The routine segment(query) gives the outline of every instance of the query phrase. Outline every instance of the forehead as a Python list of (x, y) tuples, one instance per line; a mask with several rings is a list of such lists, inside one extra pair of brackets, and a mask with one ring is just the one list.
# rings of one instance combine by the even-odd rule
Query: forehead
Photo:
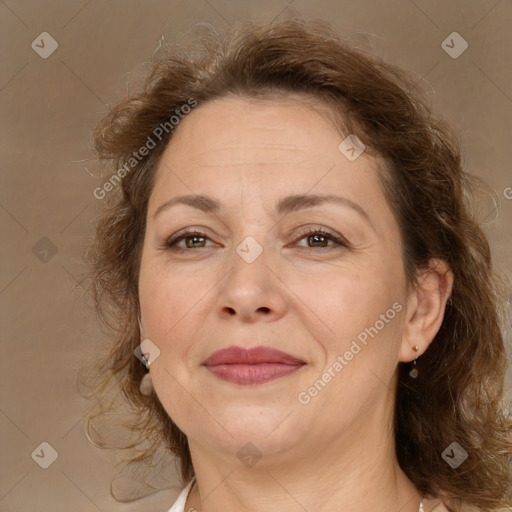
[[(217, 177), (218, 182), (235, 170), (238, 177), (247, 173), (246, 179), (260, 179), (268, 175), (273, 179), (282, 177), (288, 180), (291, 174), (296, 179), (309, 181), (315, 176), (321, 175), (339, 163), (345, 165), (349, 162), (341, 156), (338, 146), (344, 137), (337, 114), (325, 104), (313, 98), (299, 95), (281, 96), (275, 98), (263, 99), (240, 97), (228, 97), (207, 102), (197, 107), (180, 123), (163, 154), (157, 174), (165, 180), (165, 176), (173, 173), (179, 174), (186, 168), (188, 180), (192, 180), (200, 174), (200, 180)], [(354, 172), (370, 165), (374, 160), (366, 157), (346, 165)]]
[(295, 96), (272, 99), (262, 99), (231, 97), (208, 102), (192, 113), (185, 121), (169, 144), (169, 150), (180, 153), (187, 152), (187, 161), (216, 159), (228, 160), (234, 164), (240, 161), (247, 161), (256, 156), (266, 156), (279, 162), (308, 157), (314, 158), (321, 154), (323, 149), (330, 144), (334, 155), (340, 135), (336, 130), (333, 123), (329, 122), (330, 112), (327, 107), (313, 100)]

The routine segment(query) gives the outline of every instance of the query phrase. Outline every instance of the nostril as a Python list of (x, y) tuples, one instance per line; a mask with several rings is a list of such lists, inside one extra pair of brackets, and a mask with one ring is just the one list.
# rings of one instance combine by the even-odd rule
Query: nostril
[(257, 309), (259, 310), (257, 311), (263, 311), (265, 313), (269, 313), (270, 311), (271, 310), (267, 307), (261, 307)]

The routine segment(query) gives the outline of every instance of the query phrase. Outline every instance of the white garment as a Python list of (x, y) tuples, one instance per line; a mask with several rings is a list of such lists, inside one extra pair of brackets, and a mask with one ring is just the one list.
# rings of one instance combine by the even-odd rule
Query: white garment
[[(187, 486), (183, 489), (175, 502), (168, 512), (189, 512), (189, 511), (185, 511), (185, 507), (188, 496), (192, 486), (195, 481), (195, 475)], [(194, 509), (191, 509), (190, 512), (193, 512)]]

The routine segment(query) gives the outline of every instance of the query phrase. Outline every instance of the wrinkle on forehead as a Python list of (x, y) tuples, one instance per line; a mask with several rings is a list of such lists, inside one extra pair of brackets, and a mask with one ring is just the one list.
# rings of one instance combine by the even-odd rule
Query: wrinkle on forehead
[[(276, 105), (276, 110), (268, 109), (261, 115), (268, 116), (269, 123), (260, 123), (247, 128), (241, 128), (241, 133), (228, 124), (230, 119), (236, 120), (242, 113), (231, 112), (228, 122), (216, 126), (210, 121), (206, 119), (207, 126), (189, 125), (190, 131), (185, 125), (180, 137), (176, 134), (176, 139), (171, 141), (167, 154), (164, 158), (175, 162), (177, 167), (194, 167), (215, 168), (231, 166), (246, 166), (254, 169), (260, 166), (282, 165), (302, 168), (306, 165), (321, 168), (329, 165), (338, 154), (338, 146), (341, 140), (334, 131), (325, 126), (322, 130), (318, 130), (318, 119), (314, 125), (317, 129), (316, 133), (312, 126), (301, 126), (301, 116), (295, 112), (287, 113), (283, 105)], [(331, 140), (330, 149), (326, 153), (324, 141), (326, 133)], [(251, 122), (259, 117), (260, 113), (257, 109), (251, 116)], [(270, 123), (281, 123), (279, 129), (269, 129)], [(290, 116), (283, 119), (279, 118), (279, 114)], [(216, 134), (210, 132), (215, 128), (220, 131)]]
[[(191, 141), (188, 136), (190, 132), (186, 127), (192, 128), (199, 136), (199, 140), (211, 143), (217, 140), (217, 135), (227, 131), (231, 137), (231, 145), (225, 145), (224, 148), (234, 148), (239, 141), (247, 145), (254, 138), (253, 147), (258, 147), (258, 138), (274, 134), (275, 138), (270, 145), (267, 140), (263, 145), (272, 148), (284, 148), (288, 146), (302, 149), (305, 143), (316, 137), (311, 125), (317, 125), (319, 120), (322, 124), (328, 124), (332, 131), (334, 136), (337, 140), (343, 135), (342, 128), (342, 121), (338, 113), (331, 107), (317, 99), (302, 95), (285, 96), (281, 95), (275, 98), (253, 98), (242, 96), (231, 96), (210, 100), (199, 106), (188, 116), (184, 119), (169, 142), (169, 146), (184, 146), (188, 149), (192, 149), (190, 145), (198, 140)], [(247, 116), (250, 120), (250, 124), (244, 125), (242, 130), (233, 131), (230, 121), (243, 119)], [(205, 119), (203, 115), (203, 123), (197, 123), (197, 114), (206, 109), (220, 113)], [(298, 139), (295, 144), (290, 144), (289, 136), (292, 130)], [(193, 155), (197, 155), (203, 152), (201, 146), (195, 148)], [(304, 122), (303, 111), (309, 112), (313, 117), (307, 115), (308, 121)], [(206, 151), (216, 151), (216, 147), (210, 145)]]
[[(227, 163), (231, 166), (236, 166), (249, 165), (253, 166), (279, 164), (286, 164), (295, 165), (299, 160), (296, 153), (309, 153), (304, 147), (286, 144), (281, 145), (277, 144), (270, 145), (260, 144), (240, 144), (238, 145), (224, 145), (214, 148), (210, 148), (203, 152), (196, 153), (193, 157), (188, 160), (188, 164), (196, 164), (205, 167), (224, 167)], [(215, 156), (223, 161), (217, 162), (211, 158)]]

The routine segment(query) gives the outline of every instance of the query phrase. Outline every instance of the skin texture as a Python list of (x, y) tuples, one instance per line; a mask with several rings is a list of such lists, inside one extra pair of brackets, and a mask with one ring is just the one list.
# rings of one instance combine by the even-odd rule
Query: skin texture
[[(325, 108), (297, 97), (275, 100), (231, 97), (205, 103), (181, 121), (161, 160), (149, 203), (139, 282), (143, 334), (161, 350), (150, 369), (155, 391), (172, 420), (187, 434), (197, 480), (186, 506), (205, 511), (276, 511), (319, 510), (326, 511), (394, 510), (416, 512), (421, 498), (396, 462), (392, 427), (397, 365), (399, 361), (411, 361), (424, 352), (440, 327), (453, 276), (442, 262), (434, 261), (435, 269), (421, 277), (417, 289), (410, 289), (405, 282), (399, 228), (381, 188), (377, 173), (382, 162), (363, 154), (351, 162), (337, 149), (344, 137), (335, 129)], [(298, 372), (261, 385), (242, 386), (220, 380), (200, 364), (214, 352), (232, 345), (246, 347), (269, 346), (291, 354), (306, 363)], [(298, 402), (298, 394), (308, 390), (351, 346), (352, 342), (397, 303), (402, 307), (346, 365), (306, 404)], [(366, 212), (368, 219), (349, 206), (327, 203), (279, 216), (275, 209), (276, 201), (291, 194), (337, 194), (357, 204)], [(174, 197), (193, 194), (209, 195), (223, 204), (216, 214), (181, 204), (162, 209), (155, 218), (156, 209)], [(250, 264), (237, 253), (236, 247), (250, 235), (264, 251)], [(166, 248), (166, 240), (184, 228), (204, 233), (203, 238), (180, 240), (181, 254)], [(250, 441), (262, 457), (252, 468), (243, 464), (236, 453)], [(319, 228), (348, 240), (348, 247), (306, 233)]]

